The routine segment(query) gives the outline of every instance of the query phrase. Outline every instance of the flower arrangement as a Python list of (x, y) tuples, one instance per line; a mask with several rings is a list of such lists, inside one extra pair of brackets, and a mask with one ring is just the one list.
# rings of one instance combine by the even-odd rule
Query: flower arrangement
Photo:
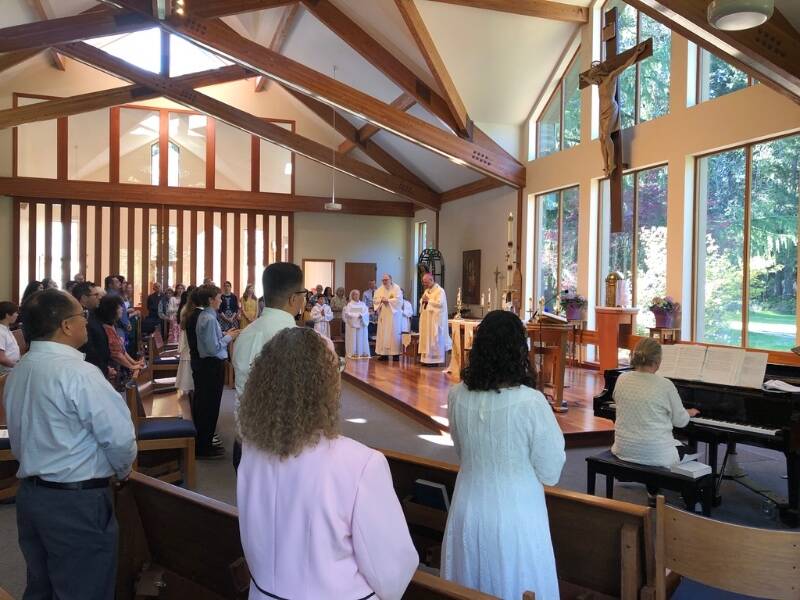
[(657, 296), (650, 301), (649, 310), (654, 313), (675, 313), (680, 311), (680, 304), (670, 296), (661, 297)]
[(583, 308), (587, 305), (587, 301), (585, 297), (576, 293), (576, 292), (565, 289), (559, 295), (559, 303), (561, 308), (565, 310), (571, 307), (579, 308)]

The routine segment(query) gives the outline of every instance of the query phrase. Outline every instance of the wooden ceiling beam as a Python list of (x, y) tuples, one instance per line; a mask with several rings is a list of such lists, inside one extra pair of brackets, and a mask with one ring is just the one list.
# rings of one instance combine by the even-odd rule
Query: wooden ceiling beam
[(710, 0), (626, 0), (630, 5), (676, 32), (742, 70), (763, 83), (800, 103), (800, 33), (794, 29), (785, 16), (775, 9), (772, 18), (759, 27), (741, 31), (724, 31), (713, 28), (707, 21), (707, 7)]
[(432, 0), (444, 3), (509, 13), (546, 19), (578, 23), (587, 23), (589, 19), (588, 8), (576, 6), (550, 0)]
[[(380, 131), (380, 128), (368, 122), (356, 132), (356, 141), (347, 139), (342, 142), (339, 147), (339, 152), (347, 153), (356, 148), (360, 144), (364, 144)], [(402, 93), (399, 97), (392, 101), (390, 105), (400, 110), (405, 111), (409, 109), (416, 104), (416, 99), (406, 93)]]
[[(300, 6), (296, 1), (293, 5), (287, 6), (275, 31), (269, 46), (270, 50), (274, 52), (281, 53), (286, 42), (296, 22)], [(263, 76), (258, 76), (256, 80), (255, 87), (255, 92), (261, 92), (265, 90), (271, 80)]]
[(77, 15), (19, 25), (0, 29), (0, 52), (14, 52), (19, 50), (40, 49), (78, 40), (83, 40), (103, 36), (130, 32), (153, 27), (153, 22), (139, 14), (127, 12), (115, 12), (107, 10), (92, 10)]
[(287, 87), (288, 92), (344, 137), (346, 141), (351, 142), (386, 171), (397, 176), (401, 177), (429, 190), (431, 194), (438, 194), (429, 188), (425, 182), (379, 145), (375, 142), (367, 141), (362, 142), (358, 137), (358, 130), (344, 116), (337, 112), (335, 123), (333, 118), (334, 108), (315, 99), (304, 95)]
[[(332, 166), (332, 156), (335, 150), (317, 142), (299, 135), (228, 104), (201, 93), (185, 85), (176, 84), (175, 80), (145, 71), (84, 43), (79, 42), (58, 46), (61, 52), (72, 58), (137, 84), (146, 86), (171, 100), (206, 114), (282, 147), (328, 166)], [(338, 154), (336, 158), (336, 169), (373, 185), (427, 207), (439, 207), (439, 197), (423, 187), (357, 160), (347, 155)]]
[(297, 0), (191, 0), (187, 0), (186, 5), (189, 13), (200, 18), (213, 18), (242, 13), (263, 10), (293, 4)]
[[(458, 164), (502, 180), (515, 188), (525, 185), (525, 167), (509, 154), (497, 146), (479, 144), (460, 138), (422, 120), (399, 110), (366, 94), (268, 49), (237, 34), (217, 21), (196, 19), (190, 15), (185, 18), (173, 18), (159, 23), (171, 31), (233, 61), (264, 74), (300, 92), (347, 111), (354, 115), (441, 155)], [(150, 12), (149, 3), (144, 0), (113, 0), (113, 2), (138, 11), (144, 16)]]
[(22, 50), (0, 54), (0, 73), (29, 59), (38, 54), (42, 50), (38, 48), (30, 49)]
[(503, 186), (503, 183), (489, 177), (485, 177), (474, 182), (459, 186), (446, 191), (441, 194), (442, 203), (450, 202)]
[(439, 52), (413, 0), (395, 0), (396, 5), (418, 47), (424, 58), (428, 67), (443, 95), (451, 114), (456, 121), (461, 131), (470, 131), (472, 126), (467, 110)]
[[(41, 0), (28, 0), (29, 5), (31, 6), (40, 21), (46, 21), (50, 18)], [(65, 71), (65, 66), (62, 57), (52, 48), (47, 51), (54, 67), (59, 70)]]
[[(146, 86), (134, 84), (117, 88), (46, 101), (10, 109), (0, 110), (0, 130), (26, 123), (53, 119), (135, 102), (140, 102), (159, 97), (161, 94)], [(176, 84), (196, 88), (253, 77), (251, 72), (238, 65), (229, 65), (216, 69), (172, 78)]]
[[(323, 206), (330, 198), (288, 194), (223, 190), (208, 190), (197, 188), (165, 187), (134, 184), (118, 184), (82, 181), (58, 181), (51, 179), (16, 177), (0, 177), (0, 194), (18, 198), (96, 201), (106, 203), (116, 203), (150, 205), (165, 205), (192, 208), (219, 208), (243, 210), (271, 210), (283, 212), (324, 212)], [(342, 213), (381, 216), (413, 217), (414, 211), (413, 203), (399, 201), (383, 201), (341, 198)]]

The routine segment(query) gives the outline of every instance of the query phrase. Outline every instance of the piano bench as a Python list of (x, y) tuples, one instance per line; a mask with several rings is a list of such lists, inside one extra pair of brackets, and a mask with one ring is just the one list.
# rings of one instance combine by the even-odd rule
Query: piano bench
[(597, 473), (605, 475), (606, 481), (606, 497), (613, 498), (614, 479), (623, 482), (634, 482), (644, 484), (653, 496), (661, 489), (673, 490), (680, 493), (686, 504), (687, 509), (693, 512), (696, 502), (701, 502), (703, 516), (711, 516), (715, 484), (713, 473), (696, 479), (672, 472), (667, 468), (642, 465), (621, 460), (609, 450), (597, 455), (587, 457), (587, 493), (594, 496)]

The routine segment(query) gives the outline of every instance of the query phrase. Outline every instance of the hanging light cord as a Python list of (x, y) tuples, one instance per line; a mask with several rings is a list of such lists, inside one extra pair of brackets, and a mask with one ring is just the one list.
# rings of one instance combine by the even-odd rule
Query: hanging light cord
[[(334, 144), (332, 151), (332, 190), (331, 203), (335, 205), (335, 184), (336, 162), (336, 149)], [(334, 130), (336, 130), (336, 112), (335, 107), (332, 107), (333, 115), (332, 122)], [(336, 65), (333, 65), (333, 78), (336, 82), (336, 72), (337, 68)]]

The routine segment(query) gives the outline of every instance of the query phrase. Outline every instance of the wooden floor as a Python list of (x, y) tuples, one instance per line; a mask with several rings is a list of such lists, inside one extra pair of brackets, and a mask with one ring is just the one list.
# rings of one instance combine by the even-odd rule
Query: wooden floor
[[(447, 396), (449, 388), (459, 379), (442, 372), (441, 368), (425, 368), (410, 361), (382, 362), (371, 360), (348, 360), (343, 377), (347, 381), (389, 404), (434, 431), (447, 431)], [(592, 399), (603, 388), (603, 379), (597, 371), (567, 367), (564, 396), (569, 406), (568, 413), (555, 414), (565, 436), (567, 447), (610, 445), (613, 441), (613, 424), (610, 420), (594, 417)]]

